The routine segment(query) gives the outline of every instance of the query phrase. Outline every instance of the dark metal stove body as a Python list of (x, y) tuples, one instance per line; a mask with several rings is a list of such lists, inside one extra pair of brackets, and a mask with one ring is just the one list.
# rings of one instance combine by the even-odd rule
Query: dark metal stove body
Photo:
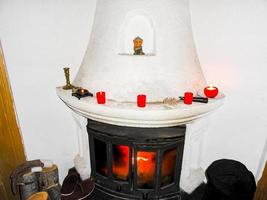
[(182, 165), (183, 154), (186, 126), (179, 126), (163, 128), (141, 128), (118, 126), (88, 120), (87, 128), (89, 137), (91, 162), (91, 176), (96, 184), (96, 189), (91, 198), (99, 200), (104, 199), (161, 199), (163, 200), (180, 199), (180, 189), (179, 184)]

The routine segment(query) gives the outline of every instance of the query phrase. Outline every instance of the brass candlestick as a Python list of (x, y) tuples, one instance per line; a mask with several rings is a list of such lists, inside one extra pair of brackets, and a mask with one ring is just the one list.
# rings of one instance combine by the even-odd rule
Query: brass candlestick
[(66, 67), (62, 69), (64, 69), (64, 70), (66, 81), (66, 85), (64, 86), (63, 87), (64, 90), (70, 90), (74, 88), (77, 88), (71, 84), (70, 81), (70, 76), (69, 69), (70, 68)]

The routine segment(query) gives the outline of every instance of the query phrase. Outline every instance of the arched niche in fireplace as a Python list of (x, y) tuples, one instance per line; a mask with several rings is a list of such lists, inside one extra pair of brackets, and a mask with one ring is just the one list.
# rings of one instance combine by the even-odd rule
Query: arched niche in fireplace
[(136, 10), (128, 13), (123, 23), (120, 28), (120, 31), (118, 39), (119, 47), (119, 55), (133, 55), (133, 40), (137, 37), (141, 37), (143, 40), (143, 50), (145, 54), (145, 56), (155, 56), (156, 54), (156, 46), (155, 29), (153, 21), (149, 14), (142, 10)]

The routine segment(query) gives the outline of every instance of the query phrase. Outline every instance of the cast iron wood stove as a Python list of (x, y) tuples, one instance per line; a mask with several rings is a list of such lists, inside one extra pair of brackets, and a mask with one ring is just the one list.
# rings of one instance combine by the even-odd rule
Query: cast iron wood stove
[(179, 185), (183, 154), (186, 126), (179, 126), (163, 128), (140, 128), (112, 125), (93, 121), (88, 119), (87, 127), (90, 145), (91, 167), (91, 178), (96, 182), (96, 188), (91, 198), (99, 200), (106, 199), (163, 199), (165, 200), (180, 199), (180, 189)]

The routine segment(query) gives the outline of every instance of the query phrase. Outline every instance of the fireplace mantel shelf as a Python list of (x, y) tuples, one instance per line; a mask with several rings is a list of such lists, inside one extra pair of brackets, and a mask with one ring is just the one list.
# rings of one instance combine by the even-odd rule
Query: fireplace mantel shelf
[(119, 125), (135, 127), (166, 127), (173, 126), (190, 123), (192, 121), (202, 117), (207, 114), (216, 109), (222, 105), (225, 97), (222, 93), (219, 97), (214, 99), (210, 99), (209, 104), (196, 103), (191, 104), (193, 105), (186, 105), (181, 102), (176, 106), (168, 106), (164, 104), (149, 104), (144, 108), (138, 108), (135, 103), (130, 103), (118, 102), (111, 100), (107, 100), (106, 104), (102, 105), (97, 104), (96, 97), (89, 97), (83, 98), (79, 100), (75, 97), (73, 97), (70, 90), (63, 90), (62, 87), (57, 87), (57, 93), (61, 100), (69, 107), (74, 111), (79, 114), (87, 118), (105, 123)]

